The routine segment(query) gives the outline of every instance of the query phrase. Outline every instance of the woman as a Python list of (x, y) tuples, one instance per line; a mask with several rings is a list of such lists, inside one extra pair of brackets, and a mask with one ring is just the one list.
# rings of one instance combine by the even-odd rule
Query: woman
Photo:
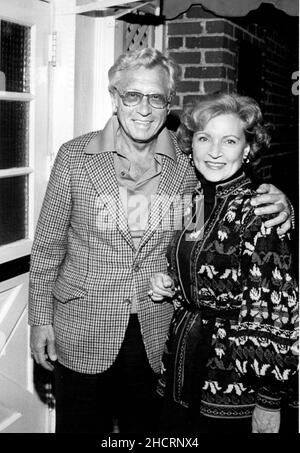
[[(152, 278), (150, 295), (156, 303), (166, 297), (174, 297), (176, 307), (165, 348), (158, 392), (165, 397), (162, 425), (163, 432), (192, 432), (196, 433), (239, 432), (250, 433), (252, 420), (252, 432), (278, 432), (280, 424), (280, 407), (282, 395), (295, 377), (297, 363), (296, 350), (296, 322), (298, 307), (295, 281), (292, 275), (288, 238), (278, 236), (276, 229), (265, 228), (264, 223), (269, 216), (257, 217), (249, 201), (254, 193), (254, 184), (244, 171), (245, 164), (254, 161), (260, 151), (269, 144), (270, 137), (263, 123), (260, 108), (254, 100), (234, 94), (217, 94), (198, 102), (184, 112), (179, 134), (183, 149), (188, 152), (192, 149), (191, 159), (199, 173), (201, 188), (197, 189), (192, 203), (185, 214), (184, 229), (175, 236), (168, 252), (169, 275), (158, 273)], [(204, 194), (204, 211), (202, 202)]]

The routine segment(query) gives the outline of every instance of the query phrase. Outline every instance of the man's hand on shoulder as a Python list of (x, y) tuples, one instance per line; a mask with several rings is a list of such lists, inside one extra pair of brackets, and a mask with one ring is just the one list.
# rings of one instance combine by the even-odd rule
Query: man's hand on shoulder
[(31, 326), (30, 342), (30, 346), (32, 354), (37, 364), (50, 371), (53, 371), (54, 367), (49, 361), (53, 361), (57, 360), (55, 345), (55, 339), (53, 327), (52, 325), (43, 325), (39, 326)]
[(292, 225), (291, 210), (291, 205), (285, 194), (281, 191), (271, 184), (263, 184), (258, 187), (257, 191), (258, 195), (254, 198), (251, 201), (252, 206), (259, 206), (255, 211), (255, 215), (262, 215), (278, 213), (277, 216), (265, 222), (265, 226), (268, 228), (276, 226), (279, 226), (278, 230), (278, 234), (282, 235), (291, 229)]

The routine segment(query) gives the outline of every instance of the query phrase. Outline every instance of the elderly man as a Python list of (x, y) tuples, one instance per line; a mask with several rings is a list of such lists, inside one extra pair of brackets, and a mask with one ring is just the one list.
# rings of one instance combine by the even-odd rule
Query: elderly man
[[(181, 214), (183, 200), (195, 187), (196, 177), (187, 157), (180, 151), (174, 134), (166, 129), (165, 123), (175, 86), (178, 68), (174, 62), (154, 49), (149, 48), (121, 55), (109, 72), (109, 86), (113, 109), (113, 116), (102, 131), (90, 133), (64, 144), (59, 151), (55, 162), (37, 227), (32, 253), (30, 283), (29, 322), (31, 326), (31, 348), (35, 360), (45, 368), (55, 370), (57, 432), (70, 433), (110, 433), (112, 416), (117, 415), (121, 432), (147, 433), (155, 432), (159, 408), (155, 389), (164, 343), (172, 313), (172, 305), (166, 302), (154, 303), (148, 295), (150, 277), (155, 273), (166, 271), (165, 252)], [(259, 204), (270, 204), (260, 212), (283, 212), (271, 223), (278, 224), (288, 217), (289, 213), (284, 195), (273, 187), (273, 194), (265, 193), (255, 201)], [(289, 219), (282, 228), (289, 228)]]

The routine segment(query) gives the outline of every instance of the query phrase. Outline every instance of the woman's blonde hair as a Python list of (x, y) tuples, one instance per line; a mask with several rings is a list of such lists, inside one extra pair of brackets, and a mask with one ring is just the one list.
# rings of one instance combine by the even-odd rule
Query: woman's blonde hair
[(250, 162), (255, 160), (262, 149), (268, 147), (270, 143), (270, 132), (269, 134), (270, 125), (264, 124), (261, 110), (257, 102), (252, 98), (234, 93), (229, 94), (221, 92), (205, 96), (201, 99), (197, 99), (191, 104), (185, 107), (181, 117), (181, 123), (177, 131), (177, 135), (179, 143), (184, 153), (191, 154), (192, 141), (194, 132), (204, 129), (206, 125), (211, 119), (223, 114), (233, 114), (240, 118), (244, 124), (244, 130), (247, 143), (250, 145), (250, 151), (248, 157)]

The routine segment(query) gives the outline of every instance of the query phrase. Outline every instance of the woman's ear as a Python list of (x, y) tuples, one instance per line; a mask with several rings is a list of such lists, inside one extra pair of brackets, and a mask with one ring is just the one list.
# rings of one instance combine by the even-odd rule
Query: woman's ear
[(247, 163), (248, 161), (249, 163), (249, 160), (250, 146), (251, 145), (247, 144), (243, 151), (243, 161)]

